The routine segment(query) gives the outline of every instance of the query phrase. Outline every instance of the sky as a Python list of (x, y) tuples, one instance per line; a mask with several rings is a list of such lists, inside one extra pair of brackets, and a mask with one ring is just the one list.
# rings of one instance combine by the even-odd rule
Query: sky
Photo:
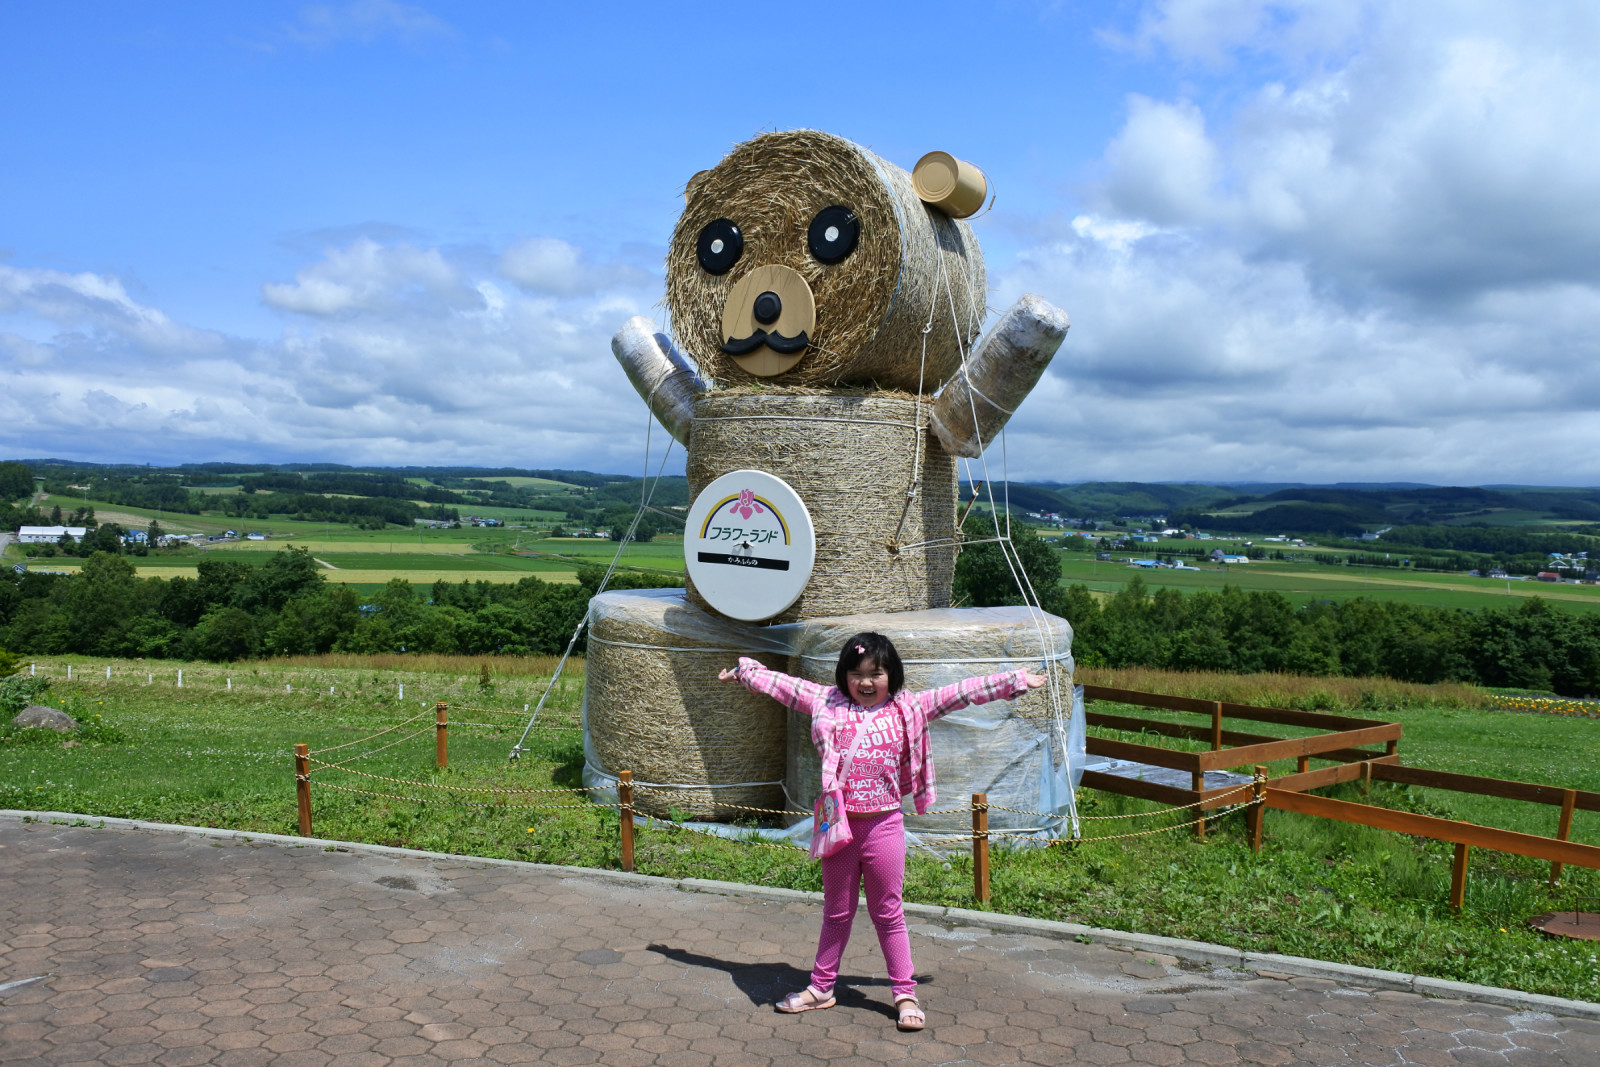
[(654, 471), (666, 441), (610, 354), (610, 336), (635, 313), (663, 320), (664, 257), (687, 179), (760, 131), (811, 127), (844, 136), (907, 168), (935, 148), (975, 162), (993, 182), (995, 206), (976, 221), (996, 313), (1031, 291), (1066, 309), (1074, 325), (1051, 367), (984, 460), (991, 475), (1030, 480), (1259, 481), (1600, 485), (1600, 6), (1588, 1), (1161, 0), (1096, 3), (521, 4), (420, 2), (53, 4), (0, 0), (0, 456), (165, 464), (216, 460)]

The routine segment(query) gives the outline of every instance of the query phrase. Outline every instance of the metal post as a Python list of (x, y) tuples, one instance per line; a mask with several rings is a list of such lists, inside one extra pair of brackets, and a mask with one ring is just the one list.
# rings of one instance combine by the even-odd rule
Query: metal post
[(444, 702), (436, 702), (436, 764), (438, 768), (447, 768), (447, 730), (448, 724), (447, 717), (448, 705)]
[(1452, 909), (1459, 912), (1464, 906), (1464, 902), (1470, 845), (1459, 843), (1455, 847), (1452, 874), (1450, 904)]
[(1247, 827), (1250, 836), (1252, 852), (1259, 853), (1261, 846), (1265, 809), (1264, 800), (1268, 768), (1264, 765), (1255, 765), (1252, 798), (1253, 802), (1247, 813)]
[(295, 745), (295, 768), (299, 831), (302, 836), (310, 836), (312, 832), (310, 789), (309, 749), (307, 744), (300, 743)]
[[(1563, 789), (1563, 799), (1558, 824), (1557, 839), (1563, 841), (1569, 840), (1572, 820), (1576, 802), (1577, 792), (1573, 789)], [(1551, 890), (1555, 889), (1561, 879), (1563, 864), (1559, 862), (1552, 862), (1548, 885)]]
[(618, 790), (620, 813), (620, 836), (621, 866), (624, 871), (630, 872), (634, 871), (634, 838), (632, 770), (623, 770), (619, 772)]
[(990, 876), (987, 793), (973, 793), (972, 799), (973, 861), (974, 897), (979, 903), (987, 903), (990, 899)]

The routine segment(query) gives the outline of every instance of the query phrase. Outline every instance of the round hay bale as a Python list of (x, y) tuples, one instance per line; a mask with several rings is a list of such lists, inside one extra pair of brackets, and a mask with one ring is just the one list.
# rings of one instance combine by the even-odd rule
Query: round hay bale
[[(773, 622), (874, 611), (897, 612), (948, 606), (956, 556), (956, 462), (928, 432), (930, 405), (904, 393), (758, 388), (745, 387), (709, 392), (697, 400), (687, 470), (691, 499), (717, 477), (739, 469), (757, 469), (783, 479), (797, 492), (809, 511), (816, 532), (816, 557), (811, 579), (799, 599)], [(690, 602), (708, 608), (690, 583)], [(908, 508), (907, 489), (916, 489)]]
[[(908, 690), (932, 689), (970, 677), (1049, 664), (1050, 684), (1014, 699), (970, 707), (935, 721), (929, 729), (940, 809), (966, 806), (973, 792), (987, 792), (991, 805), (1042, 812), (1041, 799), (1060, 795), (1065, 762), (1055, 720), (1056, 708), (1070, 714), (1074, 700), (1070, 625), (1065, 619), (1023, 607), (994, 607), (814, 619), (796, 624), (791, 674), (830, 686), (841, 647), (856, 633), (872, 630), (890, 637), (902, 657)], [(820, 790), (820, 762), (812, 740), (810, 718), (789, 712), (789, 733), (785, 775), (787, 795), (797, 810), (809, 810)], [(967, 816), (907, 816), (907, 827), (928, 831), (960, 832), (971, 825)], [(989, 824), (999, 830), (1045, 826), (1050, 820), (993, 810)]]
[[(724, 309), (733, 288), (747, 273), (766, 265), (783, 265), (800, 273), (814, 295), (816, 322), (805, 354), (794, 367), (767, 380), (777, 383), (815, 385), (867, 384), (932, 394), (959, 366), (963, 352), (978, 337), (987, 307), (987, 282), (981, 251), (969, 225), (924, 204), (917, 196), (910, 173), (850, 141), (814, 130), (765, 134), (734, 148), (714, 169), (697, 176), (686, 191), (687, 205), (675, 228), (667, 260), (667, 301), (677, 342), (697, 361), (702, 374), (732, 385), (754, 379), (722, 350)], [(820, 262), (810, 250), (807, 230), (819, 211), (831, 206), (848, 207), (860, 222), (859, 238), (853, 251), (835, 263)], [(719, 275), (702, 267), (696, 246), (704, 226), (721, 218), (734, 222), (744, 242), (737, 261)], [(923, 360), (923, 328), (933, 318)]]
[(661, 818), (677, 812), (695, 819), (726, 820), (752, 818), (739, 808), (781, 809), (786, 726), (784, 709), (770, 699), (751, 694), (740, 685), (718, 681), (718, 670), (735, 665), (740, 655), (750, 655), (779, 670), (787, 665), (783, 652), (757, 651), (770, 646), (755, 627), (710, 615), (685, 603), (682, 589), (610, 591), (592, 599), (584, 709), (586, 755), (592, 767), (609, 777), (630, 769), (637, 784), (635, 808)]

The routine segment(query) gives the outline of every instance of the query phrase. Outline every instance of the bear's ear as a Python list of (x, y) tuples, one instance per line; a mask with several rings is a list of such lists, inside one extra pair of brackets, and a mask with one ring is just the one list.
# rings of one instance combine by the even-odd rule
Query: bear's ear
[(913, 184), (919, 198), (929, 205), (939, 209), (952, 218), (963, 219), (975, 214), (982, 206), (988, 191), (986, 177), (976, 166), (942, 151), (934, 151), (922, 156), (913, 169)]
[(710, 172), (709, 170), (702, 170), (697, 172), (689, 179), (684, 188), (683, 194), (686, 206), (692, 199), (698, 186)]

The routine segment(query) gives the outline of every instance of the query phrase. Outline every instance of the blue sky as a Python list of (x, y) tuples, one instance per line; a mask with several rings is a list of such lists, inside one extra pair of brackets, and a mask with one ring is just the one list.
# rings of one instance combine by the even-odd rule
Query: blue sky
[(1332, 3), (1237, 0), (971, 5), (561, 5), (420, 3), (45, 5), (0, 4), (0, 455), (164, 462), (236, 459), (643, 469), (646, 413), (609, 354), (609, 336), (632, 313), (659, 314), (664, 253), (687, 178), (762, 129), (816, 127), (857, 140), (905, 167), (935, 147), (977, 162), (995, 182), (997, 206), (977, 224), (998, 309), (1031, 289), (1067, 309), (1075, 326), (1049, 374), (1012, 421), (1004, 456), (1013, 477), (1600, 484), (1600, 385), (1594, 371), (1600, 313), (1599, 9), (1590, 3)]

